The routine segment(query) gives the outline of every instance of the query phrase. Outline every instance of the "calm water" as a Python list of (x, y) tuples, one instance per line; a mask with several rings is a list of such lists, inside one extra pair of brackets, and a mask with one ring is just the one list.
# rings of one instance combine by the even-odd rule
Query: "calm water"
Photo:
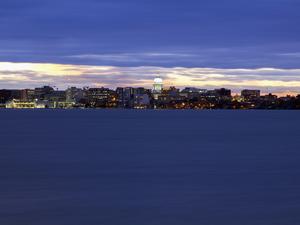
[(29, 111), (0, 110), (0, 225), (7, 225), (225, 225), (300, 225), (300, 112), (294, 111), (137, 111), (117, 110)]

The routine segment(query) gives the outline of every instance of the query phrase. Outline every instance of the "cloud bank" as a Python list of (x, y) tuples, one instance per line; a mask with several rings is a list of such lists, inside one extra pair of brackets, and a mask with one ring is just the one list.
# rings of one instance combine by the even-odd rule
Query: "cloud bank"
[(300, 37), (300, 0), (229, 0), (225, 1), (215, 0), (188, 0), (184, 1), (164, 0), (66, 0), (0, 0), (0, 61), (19, 62), (48, 62), (62, 64), (78, 64), (109, 65), (127, 67), (149, 66), (168, 67), (178, 67), (243, 68), (261, 68), (265, 67), (280, 68), (299, 68)]
[(276, 93), (300, 93), (300, 69), (261, 68), (253, 69), (243, 69), (197, 68), (175, 67), (160, 67), (150, 66), (128, 67), (106, 66), (75, 65), (67, 64), (28, 63), (27, 63), (0, 62), (0, 88), (6, 88), (10, 89), (17, 88), (31, 88), (44, 85), (50, 85), (55, 86), (61, 89), (71, 86), (84, 87), (82, 86), (97, 87), (103, 86), (113, 88), (120, 86), (131, 86), (136, 87), (140, 86), (151, 87), (154, 77), (158, 75), (164, 78), (165, 86), (172, 86), (181, 87), (191, 86), (205, 88), (211, 88), (224, 87), (231, 88), (234, 92), (238, 92), (243, 89), (248, 88), (256, 88), (260, 89), (265, 93), (271, 92)]

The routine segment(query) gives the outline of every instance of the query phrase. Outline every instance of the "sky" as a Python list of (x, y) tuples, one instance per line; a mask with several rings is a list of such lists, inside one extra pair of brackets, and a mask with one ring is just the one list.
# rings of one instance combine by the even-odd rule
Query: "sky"
[(223, 86), (238, 91), (245, 88), (258, 88), (266, 92), (274, 92), (287, 93), (300, 92), (300, 0), (187, 0), (183, 1), (165, 0), (24, 0), (0, 0), (0, 88), (29, 88), (47, 84), (62, 88), (69, 86), (145, 86), (150, 87), (153, 79), (156, 75), (163, 77), (166, 85), (175, 85), (179, 87), (194, 86), (205, 88), (213, 88)]

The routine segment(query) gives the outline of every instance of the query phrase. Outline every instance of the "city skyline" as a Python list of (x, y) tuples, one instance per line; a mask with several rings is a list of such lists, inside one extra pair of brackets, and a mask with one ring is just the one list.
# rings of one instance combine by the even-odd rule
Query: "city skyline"
[(81, 88), (75, 87), (70, 87), (65, 90), (58, 90), (57, 88), (49, 86), (37, 87), (33, 89), (0, 89), (0, 108), (12, 108), (21, 109), (36, 108), (40, 109), (43, 108), (58, 109), (87, 108), (144, 109), (229, 109), (233, 110), (242, 109), (260, 109), (269, 110), (300, 109), (300, 94), (293, 96), (289, 95), (282, 97), (270, 93), (266, 95), (262, 94), (260, 90), (250, 89), (243, 89), (239, 95), (233, 94), (230, 89), (222, 88), (218, 88), (210, 90), (192, 87), (188, 87), (181, 89), (174, 87), (164, 87), (164, 83), (162, 77), (155, 77), (153, 81), (153, 85), (151, 89), (143, 87), (117, 87), (117, 89), (88, 87)]

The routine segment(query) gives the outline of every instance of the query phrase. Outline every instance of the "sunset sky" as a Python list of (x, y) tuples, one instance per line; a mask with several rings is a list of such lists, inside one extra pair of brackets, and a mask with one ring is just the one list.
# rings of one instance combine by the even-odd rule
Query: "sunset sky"
[(188, 0), (182, 1), (164, 0), (35, 0), (0, 0), (0, 88), (29, 88), (44, 85), (52, 85), (62, 89), (68, 86), (105, 86), (109, 87), (124, 86), (151, 86), (153, 78), (158, 74), (163, 77), (167, 86), (174, 85), (179, 87), (192, 86), (205, 88), (226, 87), (238, 91), (244, 88), (260, 88), (263, 92), (288, 93), (300, 92), (300, 0)]

